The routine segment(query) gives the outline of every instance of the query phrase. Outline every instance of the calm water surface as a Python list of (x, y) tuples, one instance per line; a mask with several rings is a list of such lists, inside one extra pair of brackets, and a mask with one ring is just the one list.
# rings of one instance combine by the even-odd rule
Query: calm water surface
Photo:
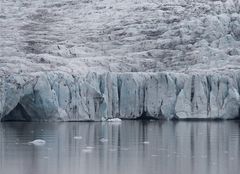
[[(239, 174), (240, 170), (240, 126), (239, 122), (230, 121), (214, 122), (177, 122), (167, 121), (163, 122), (157, 121), (123, 121), (122, 124), (97, 122), (63, 123), (0, 123), (0, 173), (3, 174), (176, 174)], [(45, 146), (33, 146), (26, 143), (39, 138), (46, 140)]]

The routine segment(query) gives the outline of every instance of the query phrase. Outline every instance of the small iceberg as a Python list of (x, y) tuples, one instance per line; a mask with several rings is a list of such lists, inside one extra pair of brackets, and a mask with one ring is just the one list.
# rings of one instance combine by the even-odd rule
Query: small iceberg
[(144, 141), (143, 144), (150, 144), (150, 142), (148, 141)]
[(112, 118), (107, 120), (109, 122), (119, 122), (123, 121), (119, 118)]
[(84, 153), (91, 153), (92, 151), (92, 149), (86, 148), (81, 151)]
[(91, 153), (94, 148), (95, 147), (90, 146), (86, 146), (83, 150), (82, 148), (82, 152), (85, 153)]
[(90, 146), (88, 146), (84, 149), (94, 149), (94, 147)]
[(37, 139), (28, 143), (29, 144), (36, 145), (37, 146), (41, 146), (46, 144), (46, 141), (41, 139)]
[(108, 139), (104, 138), (101, 138), (100, 141), (101, 142), (103, 143), (108, 142)]
[(158, 157), (160, 155), (154, 154), (150, 156), (154, 157)]
[(74, 136), (74, 139), (79, 140), (83, 139), (82, 138), (81, 136)]

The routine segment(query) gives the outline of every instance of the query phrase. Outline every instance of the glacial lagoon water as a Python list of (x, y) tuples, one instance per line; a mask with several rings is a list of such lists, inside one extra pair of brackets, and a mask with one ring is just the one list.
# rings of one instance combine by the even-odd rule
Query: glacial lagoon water
[[(99, 122), (70, 122), (50, 123), (10, 122), (0, 123), (0, 173), (3, 174), (176, 174), (239, 174), (240, 168), (240, 122), (236, 121), (213, 121), (209, 122), (201, 121), (122, 121), (121, 123)], [(46, 141), (45, 145), (38, 146), (27, 143), (36, 139), (42, 139)]]

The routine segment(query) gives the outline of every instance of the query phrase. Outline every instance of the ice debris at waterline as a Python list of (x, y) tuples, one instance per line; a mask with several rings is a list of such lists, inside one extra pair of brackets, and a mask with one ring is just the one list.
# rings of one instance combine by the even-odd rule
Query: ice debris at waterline
[(119, 122), (123, 121), (119, 118), (111, 118), (106, 121), (110, 122)]
[(92, 151), (92, 149), (86, 148), (81, 150), (83, 151), (81, 152), (87, 153), (91, 153)]
[(148, 141), (144, 141), (143, 144), (150, 144), (150, 142)]
[(103, 143), (108, 142), (108, 139), (106, 138), (101, 138), (100, 141), (101, 142)]
[(74, 136), (74, 139), (77, 140), (81, 140), (83, 138), (80, 136)]
[(239, 95), (240, 89), (240, 72), (224, 74), (216, 73), (200, 74), (166, 73), (168, 72), (156, 73), (89, 73), (85, 76), (81, 75), (77, 76), (66, 73), (48, 72), (50, 73), (36, 73), (33, 75), (22, 75), (6, 76), (0, 79), (0, 116), (2, 121), (9, 120), (41, 121), (48, 120), (76, 121), (85, 120), (101, 121), (115, 118), (126, 119), (133, 119), (141, 117), (146, 117), (160, 119), (170, 119), (174, 118), (183, 119), (191, 118), (212, 119), (216, 118), (225, 119), (231, 119), (239, 117), (240, 105), (240, 99)]
[(41, 139), (38, 139), (34, 140), (30, 142), (27, 143), (30, 144), (38, 146), (42, 146), (46, 144), (46, 141)]

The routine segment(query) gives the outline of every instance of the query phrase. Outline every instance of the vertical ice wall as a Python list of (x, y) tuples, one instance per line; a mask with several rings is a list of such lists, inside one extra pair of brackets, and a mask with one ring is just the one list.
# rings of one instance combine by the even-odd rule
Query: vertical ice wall
[[(68, 121), (91, 120), (97, 121), (104, 120), (108, 118), (116, 117), (128, 119), (132, 119), (140, 117), (153, 117), (159, 119), (168, 119), (177, 118), (181, 119), (192, 118), (200, 118), (204, 119), (211, 118), (216, 118), (231, 119), (239, 116), (240, 104), (240, 99), (239, 95), (240, 87), (240, 73), (229, 73), (228, 75), (218, 74), (195, 74), (161, 73), (104, 73), (100, 74), (92, 72), (85, 75), (72, 75), (65, 73), (53, 72), (47, 73), (37, 73), (27, 76), (9, 76), (0, 79), (0, 115), (2, 120), (7, 119), (11, 119), (10, 115), (14, 119), (28, 119), (29, 121), (40, 120), (61, 120)], [(26, 113), (30, 117), (17, 118), (22, 113)]]

